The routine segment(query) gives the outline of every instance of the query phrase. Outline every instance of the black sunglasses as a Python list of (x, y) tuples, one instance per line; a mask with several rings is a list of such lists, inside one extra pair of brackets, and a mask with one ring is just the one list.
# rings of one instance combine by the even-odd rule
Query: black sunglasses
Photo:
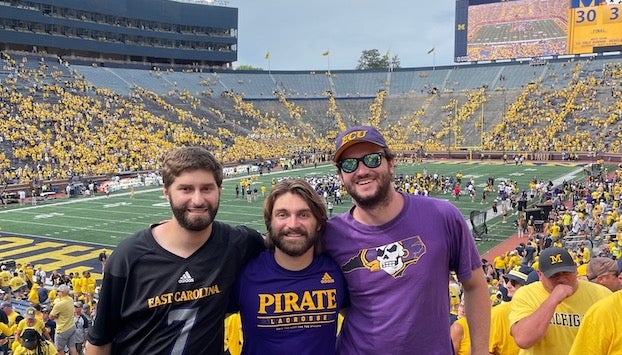
[(364, 165), (369, 168), (376, 168), (381, 165), (383, 153), (379, 152), (367, 154), (360, 158), (347, 158), (339, 161), (339, 167), (343, 172), (347, 173), (351, 173), (357, 170), (359, 162), (363, 162)]
[(514, 287), (516, 287), (518, 285), (522, 286), (523, 284), (515, 280), (511, 279), (509, 279), (509, 283)]

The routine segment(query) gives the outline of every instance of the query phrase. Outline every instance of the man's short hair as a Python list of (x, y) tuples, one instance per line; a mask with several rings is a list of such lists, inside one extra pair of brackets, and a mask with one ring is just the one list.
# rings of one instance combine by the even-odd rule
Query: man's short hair
[(164, 155), (162, 167), (160, 170), (164, 187), (169, 187), (179, 175), (186, 171), (202, 170), (206, 170), (213, 173), (216, 183), (218, 187), (222, 186), (224, 173), (222, 164), (205, 148), (196, 146), (178, 148), (169, 150)]

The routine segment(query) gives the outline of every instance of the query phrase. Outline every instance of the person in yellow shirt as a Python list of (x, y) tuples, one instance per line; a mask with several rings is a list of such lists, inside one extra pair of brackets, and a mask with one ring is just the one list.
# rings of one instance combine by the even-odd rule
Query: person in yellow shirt
[(505, 259), (503, 255), (497, 255), (493, 260), (493, 265), (498, 275), (504, 274), (506, 271), (506, 263)]
[(584, 314), (593, 303), (611, 294), (610, 290), (600, 285), (577, 279), (576, 265), (568, 251), (562, 248), (549, 247), (543, 250), (540, 255), (540, 263), (537, 272), (540, 281), (525, 285), (516, 291), (511, 303), (511, 310), (509, 316), (510, 332), (516, 343), (522, 349), (519, 354), (536, 354), (565, 355), (569, 352)]
[(96, 284), (96, 280), (92, 277), (89, 271), (84, 271), (83, 276), (80, 281), (81, 293), (84, 295), (86, 303), (91, 303), (95, 293)]
[(600, 300), (590, 307), (583, 318), (579, 327), (577, 335), (570, 350), (570, 355), (596, 354), (609, 355), (620, 354), (622, 350), (622, 311), (622, 291), (618, 291), (605, 298)]
[(11, 291), (16, 299), (21, 299), (23, 295), (23, 293), (27, 291), (27, 284), (23, 277), (17, 272), (14, 272), (10, 282)]
[(78, 300), (82, 294), (82, 288), (81, 284), (82, 282), (81, 278), (78, 273), (70, 273), (71, 287), (73, 291), (74, 296), (74, 300)]
[(458, 307), (458, 319), (451, 325), (450, 329), (450, 333), (452, 342), (454, 349), (454, 353), (457, 355), (469, 355), (471, 347), (470, 333), (468, 325), (466, 318), (464, 302), (461, 302)]
[[(3, 353), (7, 355), (9, 347), (10, 337), (15, 333), (16, 325), (10, 326), (2, 322), (0, 322), (0, 353), (5, 352)], [(1, 310), (0, 310), (1, 313), (3, 311)]]
[(28, 263), (29, 264), (26, 264), (24, 269), (24, 273), (26, 276), (26, 281), (28, 284), (32, 284), (35, 283), (34, 280), (34, 274), (35, 272), (34, 267), (32, 264)]
[(15, 337), (15, 340), (12, 346), (12, 348), (14, 351), (21, 341), (22, 335), (26, 329), (35, 329), (39, 335), (45, 337), (45, 339), (50, 340), (50, 336), (48, 332), (42, 319), (42, 315), (40, 313), (39, 316), (41, 318), (37, 318), (37, 312), (35, 308), (29, 307), (26, 311), (23, 319), (18, 323), (14, 333)]
[(509, 331), (510, 327), (508, 317), (511, 307), (511, 299), (516, 291), (527, 283), (529, 273), (533, 270), (529, 267), (524, 266), (517, 270), (512, 270), (503, 277), (507, 291), (507, 297), (510, 298), (510, 302), (504, 302), (492, 308), (491, 315), (491, 322), (489, 348), (489, 353), (497, 355), (515, 355), (519, 353), (519, 348), (516, 344)]
[(552, 240), (554, 241), (559, 239), (561, 235), (561, 228), (560, 224), (556, 223), (553, 223), (550, 228), (550, 235)]
[(507, 266), (507, 270), (511, 270), (515, 268), (516, 266), (520, 265), (522, 261), (522, 257), (519, 255), (517, 250), (512, 250), (510, 253), (510, 255), (509, 262)]
[(10, 271), (7, 269), (6, 265), (2, 265), (1, 267), (0, 265), (0, 289), (6, 293), (11, 293), (10, 282), (12, 276)]
[(59, 350), (58, 355), (63, 355), (63, 351), (67, 346), (70, 355), (77, 355), (76, 345), (76, 337), (77, 335), (74, 320), (74, 300), (69, 296), (70, 290), (67, 285), (60, 285), (57, 291), (58, 295), (58, 299), (55, 303), (50, 313), (50, 319), (56, 320), (57, 326), (57, 330), (55, 336), (55, 345)]
[(35, 329), (29, 328), (23, 332), (22, 337), (22, 342), (16, 348), (13, 352), (13, 355), (53, 355), (59, 353), (53, 343), (41, 337), (41, 336)]
[(38, 292), (38, 291), (40, 287), (39, 285), (35, 283), (30, 290), (28, 294), (28, 302), (29, 300), (30, 304), (35, 305), (40, 303)]

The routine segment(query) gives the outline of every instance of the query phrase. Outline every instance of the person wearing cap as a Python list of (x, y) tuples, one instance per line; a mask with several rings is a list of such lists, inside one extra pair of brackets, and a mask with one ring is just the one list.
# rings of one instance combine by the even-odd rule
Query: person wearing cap
[(49, 333), (46, 331), (44, 322), (39, 318), (37, 316), (37, 312), (34, 307), (30, 307), (25, 310), (24, 319), (19, 322), (14, 333), (16, 342), (20, 340), (21, 336), (25, 329), (35, 329), (39, 334), (43, 336), (49, 340), (50, 338)]
[(622, 290), (620, 290), (597, 302), (589, 308), (582, 320), (576, 337), (570, 350), (570, 355), (579, 355), (590, 354), (609, 355), (620, 354), (622, 350)]
[(84, 354), (85, 345), (89, 327), (90, 327), (90, 323), (86, 316), (82, 313), (83, 307), (83, 303), (80, 301), (76, 301), (74, 304), (74, 323), (77, 331), (76, 342), (76, 349), (79, 355)]
[(615, 292), (622, 289), (622, 277), (620, 277), (616, 261), (607, 257), (595, 257), (590, 260), (587, 265), (586, 276), (589, 281), (597, 283), (606, 287), (613, 292)]
[(13, 351), (13, 355), (53, 355), (59, 353), (53, 343), (47, 340), (40, 335), (36, 330), (31, 328), (26, 328), (22, 334), (21, 341), (17, 347)]
[(27, 283), (25, 280), (25, 276), (21, 270), (18, 272), (14, 272), (10, 282), (11, 291), (13, 295), (16, 299), (22, 299), (23, 293), (28, 292), (28, 288)]
[(544, 249), (541, 253), (538, 273), (539, 281), (522, 287), (516, 291), (511, 303), (511, 310), (509, 315), (510, 331), (517, 345), (522, 349), (520, 354), (567, 354), (575, 338), (582, 319), (590, 306), (611, 294), (610, 290), (603, 286), (577, 279), (576, 265), (571, 255), (566, 249), (554, 247)]
[(503, 278), (507, 292), (507, 297), (510, 301), (502, 303), (492, 308), (491, 315), (491, 327), (489, 345), (489, 353), (499, 355), (514, 355), (519, 353), (519, 348), (510, 334), (509, 330), (510, 328), (508, 320), (508, 316), (510, 312), (511, 299), (516, 291), (521, 287), (527, 284), (528, 276), (533, 269), (527, 266), (523, 266), (518, 269), (515, 269), (504, 275)]
[(77, 355), (77, 351), (75, 346), (76, 342), (77, 332), (74, 322), (74, 309), (73, 305), (74, 301), (70, 295), (70, 288), (66, 285), (60, 285), (57, 291), (57, 299), (49, 315), (50, 319), (56, 320), (57, 326), (54, 344), (58, 350), (59, 348), (58, 355), (63, 355), (65, 347), (68, 347), (70, 355)]
[(339, 337), (337, 351), (342, 354), (369, 353), (409, 354), (416, 353), (453, 353), (447, 316), (450, 312), (447, 288), (447, 275), (454, 270), (463, 287), (466, 310), (473, 354), (486, 353), (489, 334), (490, 310), (488, 287), (474, 239), (464, 218), (456, 207), (444, 200), (401, 193), (394, 188), (393, 181), (396, 163), (395, 156), (378, 130), (370, 126), (355, 126), (337, 135), (334, 159), (339, 176), (354, 205), (348, 212), (334, 216), (329, 220), (323, 240), (325, 249), (340, 266), (346, 278), (352, 302)]

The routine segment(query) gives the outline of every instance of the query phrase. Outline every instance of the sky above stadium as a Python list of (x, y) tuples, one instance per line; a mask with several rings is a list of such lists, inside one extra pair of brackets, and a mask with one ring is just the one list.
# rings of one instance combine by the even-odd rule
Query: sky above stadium
[[(267, 70), (322, 70), (355, 69), (363, 50), (377, 49), (383, 56), (388, 51), (391, 57), (398, 55), (402, 68), (435, 66), (453, 64), (455, 0), (435, 0), (431, 1), (409, 0), (388, 0), (382, 1), (360, 0), (314, 0), (310, 1), (288, 0), (228, 0), (228, 6), (238, 8), (239, 23), (238, 44), (238, 61), (233, 64), (235, 68), (241, 65), (249, 65)], [(269, 60), (265, 57), (269, 51)], [(434, 48), (433, 53), (427, 53)], [(323, 56), (327, 51), (329, 55)]]

